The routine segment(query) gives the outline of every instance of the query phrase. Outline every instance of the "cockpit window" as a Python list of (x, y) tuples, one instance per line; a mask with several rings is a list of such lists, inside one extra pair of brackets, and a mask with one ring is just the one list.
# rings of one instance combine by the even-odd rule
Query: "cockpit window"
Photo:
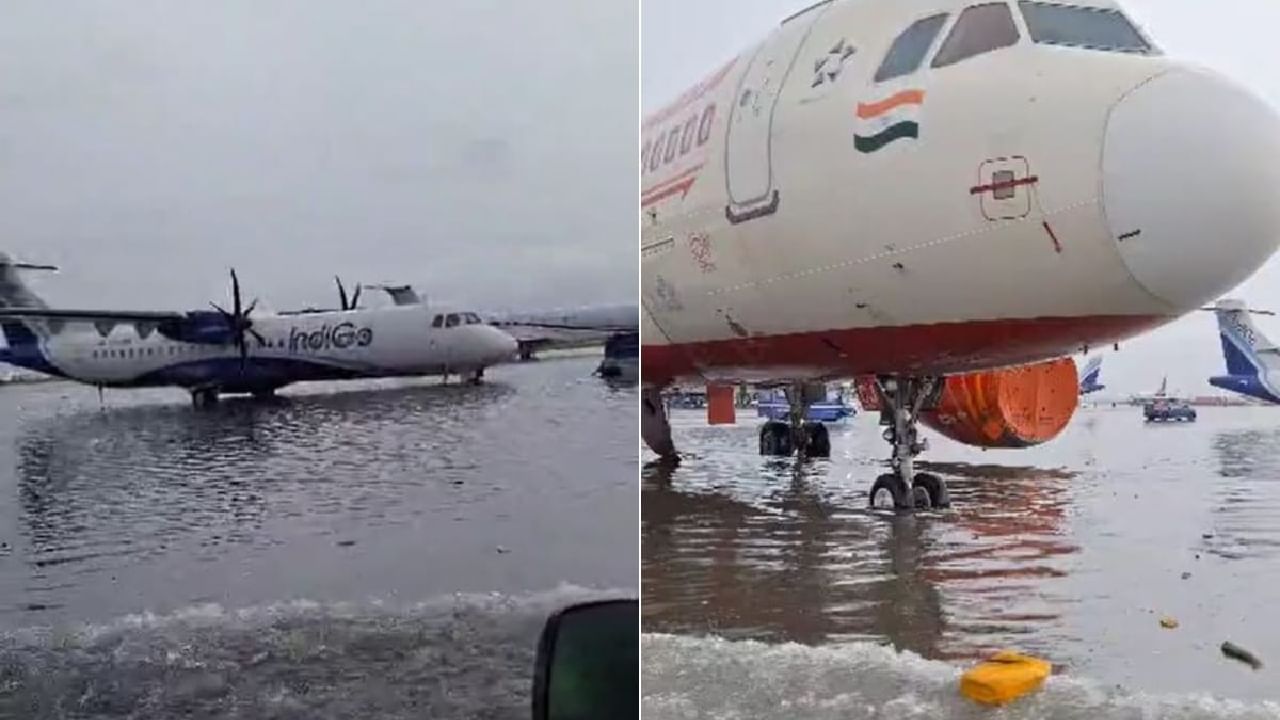
[(920, 66), (938, 34), (946, 22), (947, 14), (943, 13), (918, 20), (910, 26), (894, 41), (874, 77), (875, 83), (914, 73)]
[(461, 321), (460, 315), (452, 313), (447, 315), (446, 320), (446, 327), (452, 328), (458, 326)]
[(466, 320), (467, 324), (483, 324), (479, 316), (474, 313), (465, 313)]
[(933, 68), (945, 67), (979, 55), (1016, 44), (1019, 39), (1019, 33), (1009, 8), (1004, 2), (971, 6), (962, 12), (932, 63)]
[(435, 328), (443, 327), (444, 319), (444, 315), (438, 314), (434, 316), (431, 326)]
[(1019, 3), (1032, 39), (1036, 43), (1068, 46), (1087, 49), (1145, 54), (1153, 52), (1153, 48), (1123, 14), (1113, 9), (1081, 7), (1025, 0)]

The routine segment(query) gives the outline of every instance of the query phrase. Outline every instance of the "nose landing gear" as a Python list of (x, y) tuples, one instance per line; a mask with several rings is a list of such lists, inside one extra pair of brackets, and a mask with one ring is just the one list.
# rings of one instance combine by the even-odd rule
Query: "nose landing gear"
[(831, 453), (829, 433), (826, 426), (820, 422), (809, 422), (805, 420), (810, 406), (826, 397), (826, 385), (809, 385), (798, 383), (786, 389), (786, 397), (789, 405), (788, 422), (771, 420), (761, 425), (759, 433), (759, 451), (761, 455), (783, 457), (795, 454), (803, 458), (828, 458)]
[(949, 508), (950, 498), (945, 482), (933, 474), (914, 472), (914, 457), (928, 449), (927, 441), (919, 437), (917, 427), (919, 412), (929, 399), (941, 390), (942, 382), (939, 378), (901, 378), (888, 377), (876, 379), (881, 402), (881, 424), (886, 426), (882, 437), (892, 445), (890, 464), (893, 471), (879, 476), (873, 484), (869, 493), (869, 503), (873, 508), (914, 509)]

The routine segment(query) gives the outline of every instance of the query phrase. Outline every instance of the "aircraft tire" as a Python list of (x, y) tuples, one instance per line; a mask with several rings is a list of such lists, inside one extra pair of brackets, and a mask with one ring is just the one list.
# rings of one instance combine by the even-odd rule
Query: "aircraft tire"
[(824, 423), (805, 423), (804, 428), (804, 435), (806, 443), (805, 456), (812, 458), (829, 458), (831, 454), (831, 444), (828, 430)]
[(879, 476), (873, 484), (869, 492), (869, 505), (873, 508), (877, 508), (877, 496), (886, 493), (891, 494), (893, 502), (893, 510), (908, 510), (913, 508), (912, 500), (905, 484), (897, 474), (887, 473)]
[(761, 425), (759, 437), (759, 449), (761, 455), (779, 457), (786, 457), (792, 455), (795, 449), (793, 444), (790, 425), (772, 420)]
[[(927, 473), (920, 473), (915, 475), (913, 482), (916, 505), (917, 509), (938, 509), (950, 507), (950, 501), (949, 492), (944, 481), (937, 476)], [(923, 503), (921, 497), (922, 493), (925, 497)]]

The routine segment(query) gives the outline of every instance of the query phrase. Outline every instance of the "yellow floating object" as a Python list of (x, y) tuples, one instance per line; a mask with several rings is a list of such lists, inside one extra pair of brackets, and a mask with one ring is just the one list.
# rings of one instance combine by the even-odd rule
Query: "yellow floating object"
[(1174, 629), (1179, 627), (1179, 623), (1175, 618), (1169, 617), (1165, 617), (1160, 620), (1160, 624), (1162, 628), (1169, 629)]
[(1010, 651), (1000, 651), (987, 661), (965, 672), (961, 679), (960, 694), (976, 702), (989, 705), (1002, 705), (1037, 689), (1051, 673), (1051, 664), (1045, 661)]

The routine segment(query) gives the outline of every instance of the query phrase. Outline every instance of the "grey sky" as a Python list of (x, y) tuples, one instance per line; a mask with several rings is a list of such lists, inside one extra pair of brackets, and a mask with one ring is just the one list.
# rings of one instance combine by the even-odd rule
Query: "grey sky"
[[(660, 106), (749, 44), (763, 37), (780, 20), (813, 0), (645, 0), (642, 4), (641, 82), (643, 107), (648, 111)], [(1246, 85), (1280, 108), (1280, 81), (1270, 57), (1275, 27), (1280, 27), (1280, 4), (1248, 0), (1130, 0), (1123, 5), (1167, 53), (1214, 68)], [(1225, 372), (1214, 321), (1210, 313), (1197, 313), (1122, 346), (1119, 354), (1107, 352), (1102, 381), (1118, 392), (1154, 391), (1166, 373), (1172, 389), (1195, 394), (1217, 392), (1205, 382), (1208, 376)], [(1258, 308), (1280, 310), (1280, 261), (1278, 257), (1233, 293)], [(1273, 339), (1280, 343), (1280, 319), (1263, 317), (1254, 320)]]
[(487, 307), (633, 301), (636, 296), (637, 11), (634, 0), (545, 0), (538, 2), (380, 0), (358, 3), (333, 0), (127, 0), (58, 2), (19, 0), (0, 6), (0, 245), (22, 259), (58, 262), (64, 273), (35, 281), (52, 304), (128, 308), (195, 308), (227, 297), (226, 267), (236, 265), (249, 293), (280, 309), (305, 302), (336, 304), (333, 273), (352, 281), (412, 281), (428, 296)]

